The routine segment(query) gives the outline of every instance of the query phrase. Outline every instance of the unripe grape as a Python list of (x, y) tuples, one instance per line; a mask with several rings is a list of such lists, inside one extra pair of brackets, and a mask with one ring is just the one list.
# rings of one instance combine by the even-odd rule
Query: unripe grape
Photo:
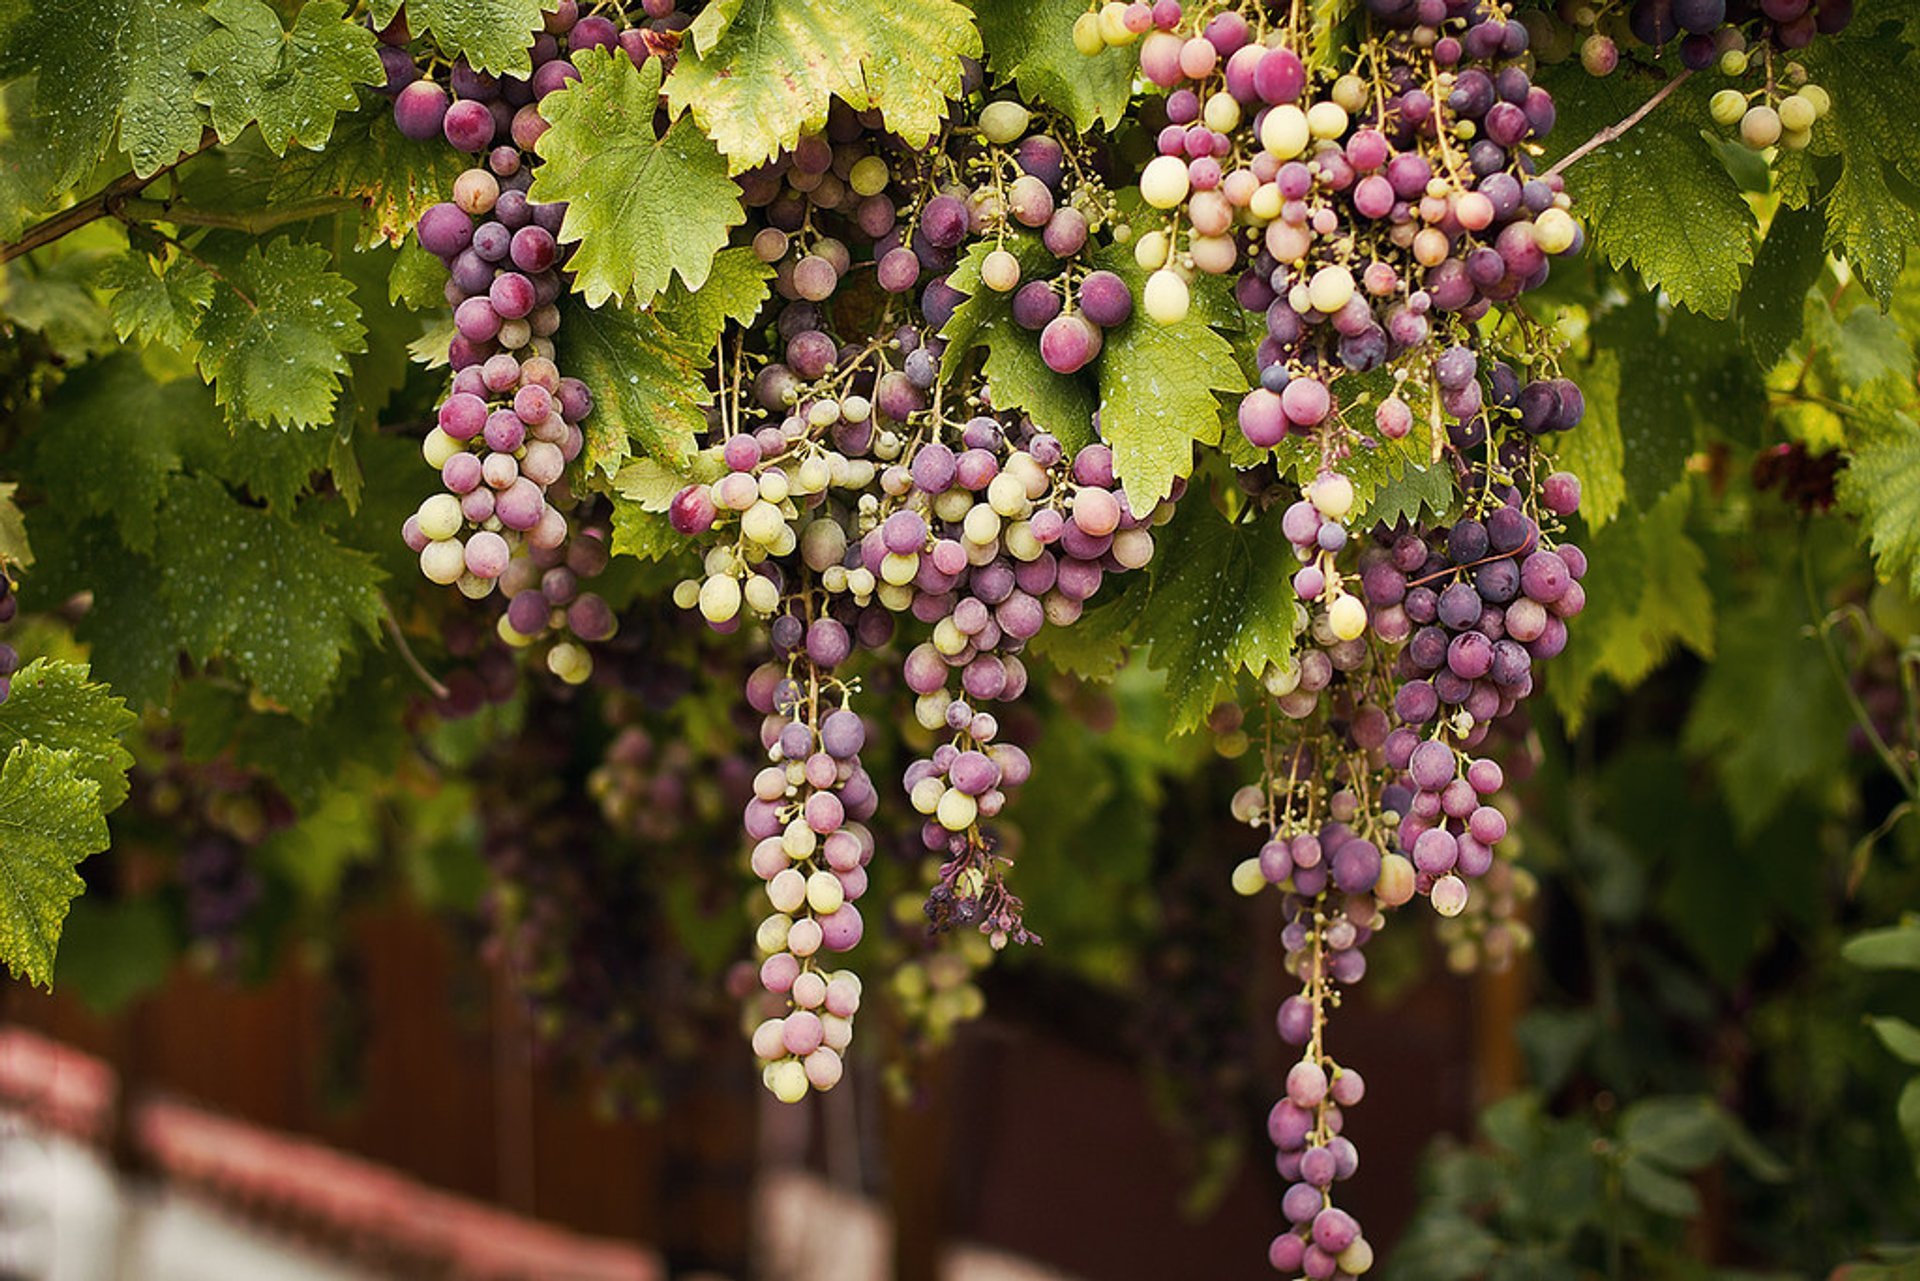
[(1759, 150), (1770, 146), (1779, 141), (1782, 133), (1782, 125), (1779, 115), (1773, 108), (1763, 105), (1757, 105), (1748, 110), (1740, 120), (1740, 133), (1743, 143), (1752, 149)]
[(1150, 274), (1144, 286), (1142, 302), (1147, 315), (1164, 326), (1178, 324), (1186, 318), (1191, 303), (1190, 291), (1185, 281), (1172, 269), (1162, 268)]
[(737, 616), (741, 604), (742, 592), (739, 584), (732, 576), (716, 575), (708, 578), (699, 590), (698, 603), (702, 615), (711, 623), (720, 624), (728, 622)]
[(1103, 36), (1100, 18), (1097, 13), (1089, 12), (1082, 14), (1075, 20), (1071, 29), (1072, 40), (1077, 50), (1084, 55), (1092, 56), (1102, 53), (1108, 46)]
[(1189, 190), (1188, 165), (1183, 159), (1173, 156), (1159, 156), (1148, 163), (1141, 173), (1140, 187), (1143, 199), (1154, 209), (1172, 209), (1185, 199)]
[(1336, 598), (1328, 608), (1329, 619), (1335, 636), (1342, 641), (1353, 640), (1364, 634), (1367, 624), (1367, 610), (1358, 597), (1351, 594), (1345, 594)]
[(981, 281), (989, 288), (1000, 293), (1010, 292), (1019, 285), (1021, 278), (1021, 267), (1017, 258), (1011, 253), (997, 248), (988, 254), (982, 262), (980, 270)]
[(1275, 106), (1268, 111), (1260, 131), (1260, 141), (1265, 150), (1279, 160), (1290, 160), (1300, 155), (1306, 148), (1312, 136), (1307, 115), (1291, 104)]
[(1783, 130), (1803, 132), (1811, 128), (1818, 116), (1813, 104), (1806, 96), (1794, 94), (1781, 99), (1777, 110)]
[(768, 1090), (783, 1103), (797, 1103), (804, 1099), (810, 1089), (806, 1067), (798, 1060), (789, 1058), (770, 1063), (763, 1069), (763, 1082)]
[(1559, 208), (1550, 208), (1538, 216), (1533, 224), (1533, 234), (1535, 243), (1544, 254), (1557, 255), (1570, 250), (1576, 241), (1578, 233), (1577, 225), (1571, 215)]
[(1731, 127), (1738, 123), (1747, 110), (1747, 98), (1739, 89), (1725, 88), (1716, 92), (1710, 100), (1709, 107), (1711, 118), (1722, 127)]
[(1002, 146), (1015, 142), (1026, 133), (1031, 118), (1028, 109), (1016, 101), (1004, 100), (987, 104), (981, 111), (978, 119), (981, 132), (989, 143)]
[(1306, 119), (1309, 132), (1314, 138), (1329, 139), (1338, 138), (1346, 132), (1349, 122), (1348, 113), (1335, 101), (1322, 101), (1314, 104), (1307, 110)]
[(1250, 897), (1258, 893), (1267, 886), (1268, 882), (1262, 873), (1259, 858), (1248, 858), (1237, 864), (1231, 874), (1231, 885), (1235, 893), (1245, 897)]

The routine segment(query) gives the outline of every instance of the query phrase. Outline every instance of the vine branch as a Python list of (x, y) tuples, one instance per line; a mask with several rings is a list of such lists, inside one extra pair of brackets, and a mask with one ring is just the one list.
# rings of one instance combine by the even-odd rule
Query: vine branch
[(1616, 124), (1601, 129), (1585, 142), (1554, 164), (1543, 176), (1551, 177), (1562, 172), (1575, 162), (1601, 147), (1621, 137), (1660, 105), (1695, 73), (1690, 69), (1686, 69), (1665, 84), (1643, 104)]
[(191, 151), (145, 177), (130, 173), (115, 179), (93, 195), (27, 229), (18, 240), (0, 247), (0, 263), (7, 262), (58, 240), (98, 219), (111, 215), (154, 182), (217, 144), (217, 134), (210, 128), (203, 132), (199, 144)]

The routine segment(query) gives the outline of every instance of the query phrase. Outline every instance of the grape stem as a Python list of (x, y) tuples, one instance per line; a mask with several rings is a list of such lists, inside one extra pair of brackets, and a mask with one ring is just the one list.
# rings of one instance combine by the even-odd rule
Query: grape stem
[(437, 699), (444, 700), (450, 697), (449, 689), (429, 672), (412, 650), (401, 629), (390, 605), (382, 598), (383, 621), (387, 630), (404, 662)]
[(1562, 172), (1578, 160), (1610, 142), (1617, 140), (1660, 105), (1695, 73), (1690, 69), (1686, 69), (1665, 84), (1643, 104), (1616, 124), (1601, 129), (1585, 142), (1554, 164), (1544, 176), (1549, 178)]
[(9, 261), (56, 241), (98, 219), (112, 214), (128, 200), (143, 191), (151, 184), (218, 143), (218, 136), (209, 128), (203, 134), (197, 146), (177, 160), (144, 177), (130, 173), (115, 179), (93, 195), (27, 229), (19, 240), (0, 246), (0, 264)]

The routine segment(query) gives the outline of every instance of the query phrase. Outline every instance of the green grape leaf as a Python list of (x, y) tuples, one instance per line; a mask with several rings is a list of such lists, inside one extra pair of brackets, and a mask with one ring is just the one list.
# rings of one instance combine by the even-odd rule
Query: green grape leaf
[(220, 26), (193, 47), (191, 68), (202, 76), (198, 98), (210, 108), (213, 127), (223, 142), (229, 142), (255, 122), (267, 146), (278, 156), (295, 144), (316, 150), (327, 144), (337, 114), (356, 107), (355, 85), (385, 82), (372, 31), (349, 19), (343, 0), (309, 0), (300, 9), (292, 31), (284, 31), (274, 10), (261, 0), (208, 0), (206, 11)]
[(1721, 1152), (1725, 1145), (1725, 1116), (1707, 1097), (1652, 1097), (1632, 1104), (1621, 1116), (1619, 1139), (1634, 1154), (1668, 1169), (1684, 1171), (1700, 1168)]
[(701, 288), (730, 228), (745, 220), (737, 189), (724, 160), (689, 117), (680, 117), (660, 136), (655, 131), (662, 60), (650, 57), (640, 70), (618, 49), (577, 56), (581, 79), (542, 101), (541, 111), (551, 125), (536, 146), (544, 162), (537, 170), (530, 200), (569, 202), (558, 239), (578, 246), (568, 263), (576, 289), (596, 308), (615, 296), (644, 305), (663, 291), (675, 273), (691, 291)]
[(1191, 473), (1194, 444), (1220, 444), (1222, 412), (1214, 392), (1238, 395), (1248, 388), (1231, 344), (1195, 312), (1174, 326), (1159, 324), (1137, 309), (1132, 317), (1108, 332), (1098, 360), (1100, 435), (1114, 450), (1115, 468), (1135, 511), (1145, 512), (1169, 494), (1175, 479)]
[(1580, 514), (1590, 529), (1601, 529), (1619, 513), (1628, 498), (1619, 403), (1621, 390), (1620, 363), (1616, 352), (1596, 349), (1592, 361), (1575, 375), (1586, 402), (1586, 413), (1579, 427), (1556, 439), (1554, 458), (1557, 466), (1573, 473), (1582, 482)]
[(282, 236), (262, 250), (256, 242), (218, 262), (217, 288), (196, 334), (201, 346), (196, 358), (203, 377), (215, 387), (216, 402), (226, 409), (229, 421), (305, 427), (331, 422), (340, 376), (348, 371), (346, 354), (364, 350), (365, 332), (349, 283), (330, 269), (326, 249)]
[(91, 593), (92, 605), (74, 627), (75, 639), (86, 645), (93, 675), (136, 706), (163, 704), (176, 674), (183, 641), (159, 588), (159, 568), (146, 556), (127, 547), (105, 521), (84, 518), (70, 525), (48, 523), (36, 531), (41, 541), (40, 566), (21, 588), (29, 608), (52, 608), (82, 590)]
[(1429, 463), (1404, 455), (1396, 455), (1400, 460), (1399, 468), (1373, 494), (1367, 503), (1349, 523), (1354, 529), (1369, 529), (1378, 524), (1394, 525), (1404, 522), (1417, 522), (1425, 513), (1442, 517), (1451, 508), (1455, 494), (1452, 472), (1446, 465)]
[(1696, 443), (1696, 418), (1687, 409), (1689, 396), (1699, 377), (1699, 368), (1686, 350), (1663, 334), (1656, 300), (1649, 295), (1604, 314), (1593, 326), (1595, 343), (1615, 353), (1619, 362), (1617, 418), (1626, 498), (1636, 507), (1645, 507), (1671, 491), (1680, 478)]
[(107, 686), (90, 680), (86, 665), (38, 658), (13, 676), (9, 696), (0, 706), (0, 744), (28, 742), (72, 755), (75, 770), (95, 783), (103, 813), (117, 808), (128, 796), (127, 772), (135, 761), (120, 739), (137, 718)]
[(159, 988), (167, 978), (178, 953), (167, 906), (160, 898), (148, 897), (107, 900), (84, 896), (73, 900), (61, 933), (58, 976), (63, 995), (76, 997), (96, 1014), (113, 1015), (138, 996)]
[(723, 250), (714, 257), (705, 283), (692, 289), (683, 281), (671, 282), (654, 309), (663, 327), (680, 337), (690, 349), (705, 350), (715, 346), (728, 325), (749, 326), (772, 292), (773, 265), (762, 262), (748, 245)]
[(65, 252), (49, 263), (30, 263), (23, 259), (9, 263), (0, 279), (0, 315), (20, 327), (40, 332), (60, 358), (75, 363), (114, 347), (114, 334), (109, 314), (90, 287), (103, 259), (101, 251)]
[(214, 279), (203, 265), (180, 255), (165, 264), (136, 251), (107, 260), (95, 277), (97, 286), (114, 292), (108, 308), (114, 328), (123, 343), (132, 338), (140, 343), (179, 348), (189, 346), (196, 328), (214, 293)]
[(213, 479), (181, 477), (170, 484), (159, 539), (160, 582), (189, 654), (202, 664), (219, 655), (230, 659), (265, 697), (304, 718), (311, 713), (331, 687), (357, 632), (375, 635), (381, 610), (377, 586), (382, 576), (367, 555), (340, 546), (308, 512), (286, 521), (238, 501)]
[(0, 924), (0, 955), (14, 976), (50, 987), (61, 927), (72, 900), (86, 889), (74, 866), (88, 856), (106, 849), (110, 841), (100, 802), (99, 784), (80, 769), (77, 754), (22, 741), (11, 748), (0, 771)]
[(19, 486), (16, 482), (0, 482), (0, 561), (7, 565), (23, 568), (32, 566), (35, 558), (25, 526), (24, 518), (15, 499)]
[(955, 0), (895, 0), (885, 5), (845, 4), (827, 0), (733, 0), (707, 9), (693, 27), (693, 52), (685, 49), (665, 88), (674, 112), (689, 110), (737, 173), (765, 161), (825, 124), (831, 99), (837, 96), (857, 110), (879, 110), (890, 130), (915, 147), (926, 143), (938, 129), (949, 99), (960, 92), (963, 56), (977, 56), (982, 48), (969, 11)]
[(1899, 412), (1859, 419), (1847, 467), (1840, 472), (1836, 489), (1841, 507), (1861, 520), (1861, 532), (1870, 547), (1881, 580), (1905, 583), (1910, 593), (1920, 593), (1920, 423), (1907, 413)]
[(1628, 1197), (1656, 1213), (1679, 1219), (1691, 1219), (1701, 1212), (1702, 1204), (1698, 1191), (1687, 1181), (1636, 1155), (1629, 1155), (1621, 1166), (1622, 1185)]
[(705, 406), (712, 399), (702, 376), (713, 349), (692, 344), (666, 328), (658, 314), (633, 308), (570, 306), (556, 340), (561, 366), (586, 381), (595, 394), (595, 408), (582, 425), (587, 439), (583, 456), (588, 472), (614, 476), (637, 445), (642, 453), (675, 467), (681, 466), (696, 447), (696, 435), (706, 428)]
[(1700, 685), (1681, 737), (1687, 752), (1718, 775), (1738, 832), (1745, 839), (1760, 834), (1794, 791), (1829, 779), (1842, 770), (1849, 754), (1846, 732), (1852, 719), (1841, 689), (1831, 679), (1808, 680), (1808, 674), (1821, 672), (1825, 659), (1820, 642), (1804, 630), (1805, 611), (1787, 577), (1772, 579), (1740, 609), (1725, 616), (1715, 656)]
[(1297, 606), (1289, 574), (1280, 568), (1295, 563), (1282, 527), (1282, 507), (1239, 523), (1229, 522), (1210, 501), (1182, 503), (1174, 520), (1163, 528), (1150, 602), (1143, 606), (1135, 625), (1136, 640), (1149, 645), (1148, 665), (1166, 672), (1169, 721), (1178, 733), (1198, 727), (1216, 702), (1231, 696), (1242, 670), (1257, 675), (1270, 663), (1285, 661), (1292, 653)]
[(439, 311), (445, 308), (444, 288), (448, 274), (445, 264), (419, 246), (417, 240), (409, 239), (400, 245), (389, 275), (388, 300), (391, 304), (402, 304), (415, 311)]
[(689, 540), (674, 530), (666, 515), (617, 492), (612, 497), (612, 534), (610, 546), (614, 555), (630, 555), (644, 561), (659, 561), (688, 548)]
[(1850, 938), (1841, 948), (1842, 958), (1854, 965), (1870, 969), (1898, 969), (1920, 971), (1920, 924), (1909, 923), (1867, 931)]
[(1920, 117), (1920, 59), (1906, 39), (1885, 24), (1868, 20), (1855, 22), (1845, 31), (1818, 41), (1803, 53), (1811, 78), (1829, 92), (1834, 108), (1815, 128), (1813, 146), (1821, 158), (1814, 168), (1831, 183), (1826, 201), (1827, 247), (1844, 258), (1884, 308), (1894, 296), (1908, 247), (1920, 241), (1920, 168), (1911, 146), (1912, 121)]
[(416, 37), (430, 35), (438, 49), (449, 57), (462, 56), (478, 71), (529, 75), (532, 67), (530, 52), (536, 35), (542, 28), (542, 10), (553, 8), (558, 0), (372, 0), (373, 21), (383, 29), (404, 4), (411, 34)]
[(1705, 580), (1706, 556), (1686, 533), (1686, 519), (1691, 503), (1690, 488), (1682, 483), (1640, 515), (1622, 515), (1584, 544), (1591, 565), (1583, 583), (1588, 607), (1569, 629), (1568, 647), (1546, 674), (1547, 689), (1572, 733), (1578, 731), (1595, 684), (1603, 676), (1628, 689), (1649, 675), (1678, 644), (1704, 657), (1712, 657), (1715, 645), (1714, 602)]
[(1914, 350), (1895, 319), (1870, 306), (1856, 306), (1832, 330), (1831, 350), (1836, 370), (1847, 388), (1857, 391), (1882, 380), (1904, 383), (1912, 381), (1915, 369)]
[(1920, 1067), (1920, 1028), (1903, 1019), (1892, 1017), (1870, 1017), (1868, 1021), (1875, 1034), (1889, 1051), (1908, 1065)]
[[(1096, 392), (1083, 374), (1063, 375), (1049, 369), (1039, 355), (1038, 334), (1021, 329), (1012, 319), (1010, 294), (997, 293), (980, 283), (980, 264), (996, 246), (982, 242), (969, 248), (949, 276), (948, 285), (967, 296), (941, 331), (948, 344), (943, 360), (943, 374), (954, 376), (971, 352), (984, 346), (988, 353), (981, 372), (997, 409), (1021, 409), (1041, 428), (1055, 435), (1070, 453), (1091, 441)], [(1021, 263), (1022, 279), (1040, 279), (1058, 263), (1034, 235), (1009, 236), (1002, 246)]]
[(1758, 366), (1769, 369), (1803, 333), (1806, 295), (1824, 272), (1823, 222), (1816, 210), (1783, 208), (1776, 213), (1758, 250), (1753, 269), (1739, 296), (1738, 315), (1743, 340)]
[(148, 553), (154, 545), (157, 512), (170, 476), (181, 468), (179, 439), (210, 411), (207, 392), (192, 379), (163, 384), (153, 380), (133, 353), (124, 352), (84, 365), (69, 375), (45, 404), (42, 429), (34, 439), (30, 474), (61, 512), (111, 516), (127, 548)]
[(1122, 124), (1129, 101), (1138, 59), (1132, 49), (1110, 50), (1089, 58), (1074, 46), (1070, 30), (1076, 17), (1087, 10), (1083, 0), (970, 0), (985, 46), (988, 66), (1001, 83), (1014, 82), (1027, 102), (1060, 111), (1081, 133), (1090, 130), (1097, 122), (1112, 130)]
[[(391, 101), (362, 90), (360, 108), (339, 117), (323, 150), (292, 150), (274, 171), (268, 193), (272, 201), (291, 203), (329, 195), (359, 200), (364, 208), (360, 240), (363, 247), (382, 241), (397, 245), (406, 242), (421, 213), (450, 194), (454, 182), (471, 160), (438, 141), (418, 142), (402, 136), (394, 123)], [(434, 306), (444, 305), (436, 285)]]
[(1152, 595), (1152, 581), (1148, 574), (1133, 574), (1116, 594), (1104, 590), (1075, 623), (1067, 627), (1046, 627), (1029, 643), (1028, 652), (1038, 656), (1055, 668), (1083, 680), (1105, 681), (1113, 679), (1125, 664), (1133, 628)]
[[(1579, 194), (1577, 207), (1601, 253), (1616, 266), (1631, 266), (1651, 286), (1665, 291), (1675, 303), (1718, 317), (1726, 316), (1739, 289), (1743, 269), (1753, 261), (1754, 214), (1701, 133), (1712, 126), (1704, 106), (1711, 89), (1707, 77), (1695, 77), (1621, 138), (1586, 154), (1568, 170), (1569, 188)], [(1575, 59), (1541, 77), (1559, 105), (1559, 120), (1547, 145), (1551, 160), (1640, 107), (1659, 86), (1662, 76), (1642, 74), (1625, 65), (1605, 79), (1588, 76)]]
[(131, 157), (133, 172), (146, 177), (199, 147), (203, 132), (203, 115), (195, 96), (196, 83), (189, 65), (190, 53), (213, 28), (208, 16), (194, 0), (135, 0), (118, 5), (125, 18), (117, 46), (124, 66), (125, 90), (120, 104), (119, 145)]

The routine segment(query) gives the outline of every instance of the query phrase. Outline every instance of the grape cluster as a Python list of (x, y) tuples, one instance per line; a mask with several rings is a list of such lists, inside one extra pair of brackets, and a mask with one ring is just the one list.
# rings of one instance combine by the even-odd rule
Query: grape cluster
[[(13, 646), (0, 640), (0, 702), (4, 702), (10, 695), (12, 678), (20, 667), (19, 654)], [(12, 576), (0, 566), (0, 624), (10, 623), (17, 615), (19, 604)]]
[[(546, 649), (546, 666), (562, 679), (579, 684), (591, 673), (591, 658), (580, 642), (605, 641), (612, 633), (614, 614), (597, 595), (576, 591), (583, 566), (606, 560), (598, 544), (569, 546), (567, 467), (581, 453), (592, 396), (582, 381), (562, 375), (554, 360), (567, 251), (557, 241), (566, 206), (529, 201), (535, 142), (544, 128), (538, 102), (578, 76), (566, 53), (614, 43), (613, 24), (601, 17), (577, 18), (571, 2), (546, 17), (546, 29), (535, 40), (532, 78), (496, 78), (454, 61), (447, 89), (417, 76), (403, 16), (381, 35), (396, 124), (411, 139), (440, 139), (477, 161), (456, 179), (450, 199), (426, 209), (416, 226), (419, 243), (448, 267), (446, 295), (455, 327), (448, 354), (454, 377), (422, 450), (444, 485), (406, 523), (402, 533), (427, 578), (477, 600), (499, 593), (509, 601), (499, 624), (501, 637), (515, 647), (566, 634)], [(652, 55), (643, 41), (630, 50), (637, 61)], [(542, 590), (559, 570), (561, 591)]]
[(1614, 0), (1563, 0), (1551, 9), (1525, 15), (1543, 60), (1558, 61), (1577, 53), (1584, 68), (1592, 75), (1606, 77), (1617, 70), (1626, 48), (1657, 64), (1673, 49), (1682, 67), (1695, 72), (1713, 71), (1732, 83), (1716, 92), (1710, 102), (1711, 117), (1755, 151), (1778, 145), (1792, 151), (1808, 147), (1814, 125), (1830, 111), (1831, 100), (1823, 88), (1809, 82), (1805, 65), (1789, 56), (1811, 44), (1817, 36), (1837, 34), (1852, 23), (1854, 0)]
[(766, 992), (785, 1001), (786, 1013), (765, 1018), (750, 1036), (768, 1090), (785, 1102), (797, 1102), (812, 1089), (825, 1091), (839, 1082), (861, 995), (861, 982), (851, 970), (826, 968), (825, 956), (847, 952), (861, 941), (865, 926), (855, 902), (866, 892), (874, 842), (864, 823), (878, 808), (877, 790), (858, 761), (867, 733), (860, 716), (845, 705), (848, 691), (803, 654), (793, 654), (790, 670), (774, 662), (757, 669), (746, 686), (750, 705), (765, 715), (761, 737), (771, 763), (755, 776), (743, 823), (754, 844), (750, 866), (763, 883), (771, 912), (760, 922), (754, 939), (763, 958), (758, 976)]
[[(1239, 272), (1234, 294), (1245, 309), (1264, 315), (1266, 335), (1255, 354), (1261, 380), (1239, 406), (1241, 431), (1255, 448), (1267, 450), (1292, 434), (1323, 435), (1339, 417), (1331, 388), (1338, 375), (1393, 365), (1402, 376), (1426, 371), (1435, 334), (1471, 325), (1492, 307), (1544, 282), (1550, 257), (1579, 251), (1584, 240), (1557, 177), (1535, 173), (1534, 146), (1554, 126), (1555, 105), (1526, 71), (1527, 29), (1482, 5), (1376, 0), (1368, 7), (1385, 31), (1373, 40), (1373, 76), (1350, 73), (1318, 86), (1284, 27), (1260, 34), (1239, 11), (1200, 6), (1191, 14), (1170, 2), (1131, 6), (1122, 25), (1128, 40), (1147, 13), (1139, 54), (1142, 77), (1166, 92), (1157, 156), (1141, 171), (1140, 195), (1163, 218), (1135, 242), (1136, 259), (1150, 273), (1141, 298), (1150, 317), (1172, 324), (1187, 316), (1194, 277)], [(1380, 427), (1389, 436), (1405, 435), (1412, 416), (1397, 413)]]

